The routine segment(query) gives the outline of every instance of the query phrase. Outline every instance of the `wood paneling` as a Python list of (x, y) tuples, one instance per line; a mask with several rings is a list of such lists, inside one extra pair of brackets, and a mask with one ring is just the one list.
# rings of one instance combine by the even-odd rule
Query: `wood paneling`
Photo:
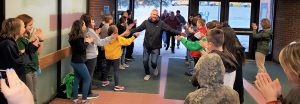
[(45, 56), (40, 58), (39, 60), (39, 64), (41, 69), (44, 69), (49, 66), (56, 63), (65, 58), (70, 56), (71, 54), (71, 48), (69, 47), (65, 47), (67, 48), (64, 48), (55, 52), (49, 54)]

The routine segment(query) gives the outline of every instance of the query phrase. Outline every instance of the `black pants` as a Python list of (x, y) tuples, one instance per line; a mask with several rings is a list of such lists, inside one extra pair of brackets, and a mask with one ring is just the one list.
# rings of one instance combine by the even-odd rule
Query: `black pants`
[(125, 58), (132, 59), (130, 58), (134, 58), (132, 56), (134, 48), (134, 42), (133, 42), (128, 46), (126, 46), (126, 53)]
[(194, 56), (193, 60), (194, 58), (194, 62), (195, 64), (193, 65), (196, 65), (199, 59), (200, 58), (195, 58)]
[(103, 81), (104, 81), (104, 77), (103, 74), (105, 73), (106, 65), (105, 52), (102, 48), (101, 50), (101, 47), (98, 47), (98, 52), (97, 63), (95, 73), (96, 73), (95, 78), (100, 80)]
[(120, 85), (119, 84), (118, 71), (119, 71), (120, 59), (115, 59), (117, 60), (106, 60), (107, 66), (106, 64), (106, 69), (104, 75), (104, 81), (108, 81), (108, 77), (111, 67), (113, 68), (114, 79), (115, 85), (116, 86)]
[[(167, 32), (166, 34), (167, 36), (166, 41), (167, 43), (166, 50), (170, 47), (172, 52), (176, 51), (175, 50), (175, 34), (171, 33), (172, 32)], [(171, 39), (171, 47), (170, 44), (170, 37)]]
[(237, 70), (236, 71), (236, 75), (234, 84), (233, 89), (238, 92), (240, 101), (240, 104), (242, 104), (244, 101), (244, 94), (243, 79), (243, 75), (242, 66), (242, 62), (240, 62)]

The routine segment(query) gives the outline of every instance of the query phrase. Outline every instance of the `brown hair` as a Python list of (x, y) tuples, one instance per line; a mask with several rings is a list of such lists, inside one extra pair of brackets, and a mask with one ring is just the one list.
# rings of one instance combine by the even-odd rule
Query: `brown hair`
[(22, 14), (16, 17), (17, 18), (23, 21), (25, 25), (25, 29), (26, 27), (26, 25), (34, 19), (30, 16), (26, 14)]
[(298, 82), (300, 82), (300, 67), (299, 69), (300, 61), (300, 43), (298, 42), (296, 43), (295, 43), (285, 46), (281, 51), (279, 55), (279, 59), (280, 63), (282, 66), (285, 72), (289, 72), (295, 74), (298, 79)]
[(18, 36), (19, 35), (22, 27), (21, 26), (21, 25), (23, 21), (19, 19), (15, 18), (10, 18), (8, 19), (4, 21), (3, 20), (2, 27), (0, 37), (0, 38), (7, 39), (15, 39), (17, 35)]
[(213, 29), (209, 31), (208, 32), (207, 37), (207, 41), (213, 43), (214, 46), (218, 47), (222, 47), (224, 43), (224, 32), (222, 30), (218, 29)]
[(207, 29), (214, 29), (216, 27), (216, 23), (212, 22), (208, 22), (206, 25)]
[(107, 31), (108, 36), (112, 36), (110, 35), (114, 34), (118, 33), (118, 27), (117, 29), (116, 25), (111, 25), (108, 29), (108, 33)]
[(201, 26), (205, 26), (206, 20), (205, 19), (201, 19), (201, 18), (197, 20), (197, 24), (198, 22)]
[(104, 16), (103, 20), (105, 23), (109, 23), (110, 20), (113, 20), (113, 17), (111, 15), (107, 15), (105, 16)]
[(77, 20), (73, 22), (71, 30), (69, 34), (68, 33), (69, 37), (69, 41), (72, 40), (74, 40), (80, 38), (84, 38), (84, 33), (86, 32), (82, 30), (82, 29), (84, 22), (83, 20)]
[(265, 18), (261, 20), (261, 25), (264, 30), (267, 29), (271, 28), (271, 24), (269, 19)]

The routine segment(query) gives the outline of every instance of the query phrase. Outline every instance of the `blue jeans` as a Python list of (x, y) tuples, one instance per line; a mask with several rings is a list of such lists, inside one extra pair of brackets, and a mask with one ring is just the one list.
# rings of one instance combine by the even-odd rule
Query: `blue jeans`
[(126, 47), (122, 47), (122, 51), (121, 62), (120, 64), (122, 65), (125, 64), (125, 59), (126, 51)]
[(81, 79), (83, 80), (83, 84), (82, 93), (83, 94), (82, 99), (85, 100), (87, 99), (88, 91), (90, 86), (91, 80), (91, 78), (89, 72), (85, 63), (75, 63), (71, 62), (71, 65), (73, 68), (75, 76), (72, 90), (72, 94), (74, 99), (77, 99), (78, 98), (78, 94), (79, 80)]
[(162, 37), (164, 44), (167, 44), (167, 36), (165, 31), (163, 31), (162, 36)]
[(188, 49), (186, 52), (187, 59), (189, 64), (188, 67), (188, 72), (192, 72), (194, 69), (195, 63), (193, 58), (191, 57), (190, 52)]
[(151, 66), (154, 70), (157, 66), (157, 61), (159, 56), (160, 50), (161, 49), (148, 49), (145, 47), (144, 46), (143, 55), (143, 62), (145, 70), (145, 74), (148, 75), (150, 75), (150, 71), (148, 63), (149, 63), (149, 58), (151, 55)]

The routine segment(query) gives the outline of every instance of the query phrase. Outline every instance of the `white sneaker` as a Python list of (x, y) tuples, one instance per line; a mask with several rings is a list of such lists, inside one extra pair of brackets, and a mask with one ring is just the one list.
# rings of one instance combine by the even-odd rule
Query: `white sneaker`
[(126, 64), (121, 65), (125, 68), (128, 68), (130, 66)]
[(154, 69), (154, 73), (153, 71), (154, 76), (158, 76), (159, 72), (158, 68)]
[(146, 79), (146, 81), (150, 79), (151, 76), (150, 75), (146, 75), (144, 78), (145, 81)]
[(122, 66), (124, 65), (119, 65), (119, 69), (124, 70), (126, 68)]

